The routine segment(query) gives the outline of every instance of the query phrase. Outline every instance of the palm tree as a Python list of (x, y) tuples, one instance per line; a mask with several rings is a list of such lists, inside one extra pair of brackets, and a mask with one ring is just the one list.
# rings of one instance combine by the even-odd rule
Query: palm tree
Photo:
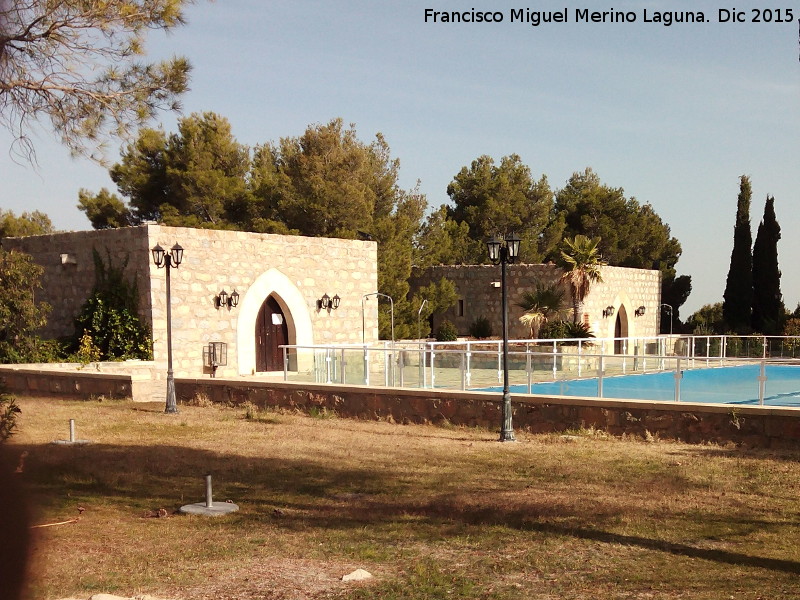
[(566, 249), (561, 252), (563, 274), (559, 280), (569, 284), (571, 292), (573, 308), (573, 322), (578, 323), (581, 304), (587, 295), (593, 283), (602, 282), (601, 267), (607, 264), (602, 258), (598, 249), (600, 238), (590, 238), (579, 233), (572, 240), (564, 239)]
[(531, 338), (536, 339), (542, 326), (552, 318), (560, 318), (564, 310), (564, 291), (556, 284), (544, 285), (537, 282), (535, 290), (524, 292), (521, 300), (516, 304), (526, 312), (518, 319), (531, 328)]

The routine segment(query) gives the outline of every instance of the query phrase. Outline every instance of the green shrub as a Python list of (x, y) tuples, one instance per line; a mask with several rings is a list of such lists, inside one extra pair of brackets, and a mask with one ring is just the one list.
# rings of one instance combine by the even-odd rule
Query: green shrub
[(33, 343), (33, 351), (31, 355), (32, 362), (43, 363), (48, 363), (59, 362), (65, 359), (65, 353), (63, 344), (59, 341), (51, 339), (44, 339), (36, 337)]
[(83, 352), (85, 357), (86, 351), (92, 349), (85, 345), (85, 339), (88, 335), (92, 346), (99, 350), (99, 360), (152, 359), (152, 342), (149, 330), (138, 318), (138, 294), (136, 285), (128, 282), (123, 275), (127, 259), (121, 267), (112, 266), (110, 256), (107, 266), (98, 253), (94, 251), (96, 281), (94, 291), (83, 307), (75, 322), (76, 328), (75, 345), (78, 353)]
[(21, 413), (21, 409), (17, 406), (15, 398), (4, 392), (0, 392), (0, 444), (12, 435), (17, 427), (17, 416)]
[(41, 339), (37, 336), (21, 336), (13, 340), (0, 342), (0, 363), (16, 364), (27, 363), (47, 363), (58, 362), (64, 359), (65, 355), (62, 345), (58, 341)]
[(581, 323), (574, 323), (570, 321), (554, 321), (545, 325), (540, 332), (540, 339), (587, 339), (595, 337), (587, 324)]
[(800, 339), (796, 339), (800, 336), (800, 318), (792, 317), (785, 322), (783, 335), (788, 336), (796, 336), (796, 337), (787, 339), (783, 341), (784, 347), (793, 351), (800, 348)]
[(457, 341), (458, 337), (457, 327), (448, 320), (444, 320), (441, 324), (436, 333), (436, 340), (440, 342), (453, 341)]
[(308, 413), (311, 418), (320, 419), (334, 419), (338, 417), (337, 413), (333, 410), (331, 410), (326, 407), (321, 407), (311, 406)]
[(100, 361), (101, 355), (100, 349), (95, 345), (91, 336), (88, 331), (84, 331), (83, 335), (80, 339), (79, 348), (75, 356), (75, 360), (81, 364), (86, 365), (92, 362), (96, 362)]
[(493, 334), (491, 323), (488, 318), (481, 316), (472, 323), (469, 328), (469, 335), (477, 339), (485, 339), (491, 337)]

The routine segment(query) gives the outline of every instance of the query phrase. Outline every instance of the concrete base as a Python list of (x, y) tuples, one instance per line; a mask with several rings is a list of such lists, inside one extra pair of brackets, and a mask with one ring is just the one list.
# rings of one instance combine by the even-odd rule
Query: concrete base
[(205, 516), (221, 516), (240, 510), (237, 504), (229, 502), (213, 502), (208, 507), (206, 502), (199, 502), (201, 503), (190, 504), (182, 506), (179, 510), (181, 513)]
[(73, 441), (67, 440), (55, 440), (51, 442), (52, 444), (65, 445), (87, 445), (92, 443), (92, 441), (84, 439), (77, 439)]

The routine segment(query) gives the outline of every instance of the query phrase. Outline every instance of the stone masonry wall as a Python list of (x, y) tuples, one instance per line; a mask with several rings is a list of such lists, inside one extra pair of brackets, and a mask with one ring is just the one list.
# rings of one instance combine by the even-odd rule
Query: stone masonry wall
[[(167, 251), (177, 242), (184, 248), (183, 263), (171, 271), (173, 363), (176, 376), (210, 374), (203, 366), (203, 349), (211, 340), (227, 343), (228, 364), (218, 370), (218, 375), (238, 375), (239, 347), (239, 322), (245, 305), (258, 308), (267, 296), (248, 299), (248, 294), (267, 293), (277, 285), (285, 296), (294, 299), (286, 304), (295, 312), (291, 316), (305, 343), (324, 344), (345, 344), (377, 341), (377, 303), (368, 303), (362, 318), (361, 296), (377, 291), (377, 245), (373, 242), (144, 225), (130, 228), (65, 233), (3, 240), (3, 247), (29, 253), (45, 270), (38, 298), (54, 307), (42, 336), (55, 337), (71, 335), (74, 329), (73, 320), (92, 291), (95, 282), (93, 248), (118, 267), (127, 262), (124, 274), (138, 285), (140, 317), (153, 328), (154, 360), (160, 366), (167, 362), (166, 309), (166, 269), (159, 269), (153, 264), (150, 249), (158, 243)], [(214, 299), (223, 288), (229, 294), (235, 290), (241, 295), (240, 307), (218, 308)], [(317, 301), (326, 293), (331, 297), (338, 294), (342, 300), (338, 310), (318, 310)], [(255, 347), (254, 323), (246, 321), (245, 342)]]
[[(660, 276), (659, 271), (607, 266), (602, 268), (603, 283), (594, 283), (582, 306), (581, 317), (587, 320), (596, 338), (614, 338), (616, 318), (622, 315), (623, 329), (621, 337), (651, 337), (659, 334)], [(443, 313), (434, 316), (434, 332), (445, 318), (452, 322), (462, 336), (468, 335), (470, 325), (479, 317), (489, 318), (495, 336), (502, 335), (501, 294), (501, 267), (494, 265), (434, 266), (414, 276), (411, 283), (412, 291), (444, 277), (454, 282), (460, 302)], [(537, 281), (546, 285), (557, 281), (562, 271), (554, 264), (513, 264), (507, 266), (508, 320), (510, 339), (525, 339), (530, 337), (530, 329), (518, 320), (524, 311), (517, 305), (525, 292), (534, 290)], [(564, 286), (565, 307), (569, 309), (566, 319), (571, 319), (571, 299), (568, 288)], [(603, 317), (603, 309), (612, 305), (616, 311), (609, 317)], [(635, 310), (641, 306), (646, 307), (644, 316), (635, 316)]]
[[(652, 436), (692, 443), (732, 443), (765, 448), (800, 448), (800, 408), (751, 407), (626, 400), (613, 400), (515, 395), (512, 401), (514, 430), (535, 433), (558, 433), (583, 428), (593, 428), (616, 435)], [(228, 405), (249, 402), (261, 407), (275, 407), (305, 411), (326, 409), (340, 416), (370, 420), (386, 420), (402, 423), (442, 423), (499, 430), (502, 400), (499, 394), (434, 390), (381, 389), (313, 384), (270, 383), (214, 380), (181, 380), (176, 383), (178, 398), (184, 402), (200, 397)]]
[[(316, 344), (360, 344), (362, 340), (361, 297), (377, 290), (377, 245), (373, 242), (337, 239), (149, 226), (149, 246), (160, 243), (166, 250), (177, 242), (184, 248), (183, 265), (171, 271), (174, 365), (176, 376), (202, 373), (202, 349), (211, 341), (227, 342), (228, 365), (217, 370), (219, 376), (238, 374), (237, 331), (248, 291), (261, 276), (273, 269), (301, 294), (303, 306), (299, 312), (306, 311), (311, 323), (313, 338), (309, 341)], [(150, 260), (156, 362), (166, 359), (166, 292), (165, 269), (156, 269)], [(241, 295), (240, 306), (233, 308), (217, 308), (213, 299), (223, 288), (230, 294), (234, 289)], [(368, 343), (377, 340), (377, 309), (373, 303), (367, 307), (365, 339)], [(342, 303), (337, 310), (326, 311), (317, 309), (317, 300), (327, 293), (330, 297), (339, 294)], [(247, 331), (248, 343), (254, 344), (254, 332)], [(259, 307), (265, 298), (258, 297)]]
[(148, 262), (150, 254), (146, 229), (141, 227), (110, 230), (84, 231), (17, 238), (6, 238), (1, 241), (5, 250), (17, 250), (31, 255), (36, 263), (43, 267), (42, 288), (36, 292), (36, 300), (48, 303), (52, 308), (46, 325), (40, 332), (44, 338), (56, 338), (70, 336), (74, 333), (74, 320), (95, 286), (95, 268), (93, 251), (97, 251), (105, 264), (111, 263), (117, 269), (125, 265), (124, 272), (127, 279), (138, 286), (140, 316), (149, 327), (150, 323), (150, 274)]
[[(514, 430), (535, 433), (558, 433), (581, 428), (594, 428), (616, 435), (657, 436), (663, 439), (676, 439), (691, 443), (733, 443), (765, 448), (800, 448), (800, 409), (750, 406), (709, 405), (665, 402), (515, 395), (512, 400)], [(226, 405), (235, 405), (250, 402), (262, 408), (271, 407), (306, 411), (326, 409), (342, 417), (410, 423), (448, 423), (453, 425), (499, 429), (502, 400), (499, 394), (425, 389), (419, 390), (314, 384), (300, 384), (238, 379), (187, 378), (175, 380), (179, 404), (203, 398)], [(90, 399), (102, 396), (148, 401), (155, 400), (147, 383), (133, 375), (81, 371), (57, 372), (44, 365), (34, 368), (14, 365), (0, 367), (0, 382), (8, 392), (33, 397), (41, 396)]]

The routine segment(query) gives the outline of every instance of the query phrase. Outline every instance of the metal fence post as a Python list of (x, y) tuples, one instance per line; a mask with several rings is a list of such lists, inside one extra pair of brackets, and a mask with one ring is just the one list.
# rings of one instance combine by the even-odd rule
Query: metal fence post
[(325, 354), (326, 379), (326, 383), (332, 383), (331, 376), (332, 362), (331, 353), (331, 349), (326, 349)]
[(364, 384), (369, 386), (369, 350), (365, 345), (364, 350)]
[(766, 362), (764, 358), (760, 362), (760, 374), (758, 378), (759, 386), (759, 405), (763, 406), (764, 404), (767, 378), (765, 368), (766, 370)]
[(384, 372), (384, 387), (389, 387), (389, 369), (391, 364), (389, 355), (386, 349), (386, 344), (384, 344), (383, 354)]
[(471, 349), (471, 345), (468, 341), (466, 352), (466, 370), (465, 374), (466, 384), (467, 387), (471, 386), (471, 358), (472, 354)]
[(462, 391), (466, 389), (466, 353), (462, 352), (460, 356), (460, 375), (461, 387), (460, 385)]
[(603, 384), (604, 368), (604, 364), (605, 354), (601, 354), (599, 358), (598, 373), (598, 391), (597, 393), (599, 398), (603, 398)]
[(502, 342), (498, 342), (497, 359), (497, 369), (498, 383), (502, 382), (503, 377), (502, 358)]
[(435, 374), (434, 365), (435, 353), (432, 345), (430, 355), (430, 379), (431, 389), (435, 388)]
[(399, 385), (402, 389), (404, 386), (404, 352), (405, 351), (401, 350), (398, 355), (399, 371)]
[(530, 394), (532, 390), (532, 359), (530, 349), (530, 344), (526, 342), (526, 364), (527, 386), (527, 393)]
[(426, 375), (425, 368), (425, 345), (423, 342), (419, 342), (418, 353), (418, 387), (425, 388)]
[(681, 395), (680, 392), (680, 382), (683, 375), (680, 366), (681, 361), (679, 356), (677, 357), (676, 364), (676, 368), (674, 376), (675, 384), (675, 397), (674, 395), (675, 402), (680, 402)]
[(623, 356), (622, 361), (622, 373), (625, 374), (627, 369), (627, 338), (623, 338), (622, 340), (621, 348)]

